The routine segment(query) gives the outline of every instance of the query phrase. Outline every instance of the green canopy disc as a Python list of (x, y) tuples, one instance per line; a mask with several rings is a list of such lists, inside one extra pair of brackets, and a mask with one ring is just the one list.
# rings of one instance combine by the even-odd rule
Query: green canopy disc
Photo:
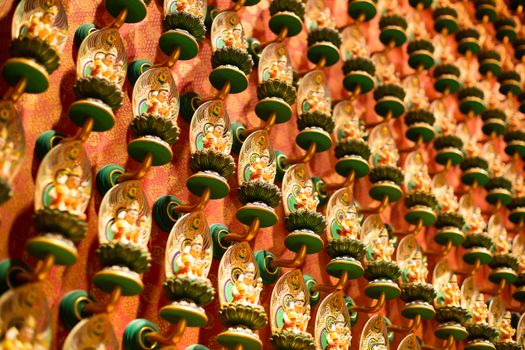
[(435, 242), (441, 245), (447, 245), (450, 240), (453, 246), (457, 246), (461, 244), (465, 241), (465, 235), (462, 230), (456, 227), (450, 226), (438, 230), (434, 237)]
[(455, 341), (459, 341), (463, 340), (467, 338), (468, 334), (467, 330), (461, 324), (448, 322), (447, 323), (441, 324), (435, 329), (434, 333), (436, 337), (445, 340), (452, 336)]
[(152, 166), (158, 166), (170, 163), (173, 157), (173, 153), (170, 147), (167, 143), (163, 141), (159, 138), (149, 137), (140, 137), (130, 141), (128, 144), (128, 153), (132, 158), (138, 162), (143, 162), (147, 155), (150, 154), (152, 155)]
[(72, 265), (77, 261), (78, 255), (77, 249), (72, 242), (61, 236), (56, 235), (42, 235), (31, 239), (27, 244), (26, 248), (29, 253), (35, 257), (41, 260), (45, 259), (49, 255), (54, 256), (54, 264), (57, 265), (68, 266)]
[(60, 302), (59, 309), (59, 317), (61, 322), (65, 329), (70, 330), (74, 328), (74, 326), (87, 316), (82, 313), (84, 306), (94, 301), (87, 291), (83, 290), (74, 290), (64, 295)]
[(365, 94), (371, 91), (375, 86), (374, 79), (368, 72), (364, 71), (352, 71), (346, 75), (343, 80), (343, 85), (346, 91), (352, 92), (359, 88), (361, 94)]
[(405, 105), (402, 100), (395, 96), (386, 96), (376, 101), (374, 108), (375, 112), (380, 116), (385, 117), (391, 112), (393, 118), (397, 118), (401, 116), (405, 111)]
[(423, 67), (425, 71), (426, 70), (430, 69), (434, 64), (434, 60), (432, 52), (425, 50), (416, 50), (411, 53), (408, 59), (409, 66), (414, 69), (419, 69), (419, 67)]
[(495, 348), (494, 344), (493, 344), (487, 340), (481, 339), (474, 339), (476, 340), (469, 341), (464, 345), (464, 349), (467, 350), (495, 350)]
[(52, 148), (56, 146), (64, 139), (65, 135), (54, 130), (46, 130), (37, 137), (35, 144), (35, 152), (40, 162), (45, 156)]
[(196, 305), (185, 302), (174, 302), (160, 309), (160, 317), (170, 323), (174, 324), (181, 319), (185, 319), (188, 327), (203, 327), (208, 323), (208, 318), (204, 310)]
[(505, 206), (511, 203), (512, 199), (512, 195), (510, 191), (504, 188), (496, 188), (489, 191), (486, 196), (486, 201), (492, 205), (496, 205), (499, 201), (501, 204)]
[(327, 41), (317, 42), (307, 48), (307, 56), (310, 61), (315, 64), (319, 63), (323, 59), (325, 59), (325, 67), (331, 66), (335, 64), (339, 61), (340, 57), (339, 49), (332, 43)]
[(97, 272), (94, 277), (93, 281), (96, 287), (110, 294), (115, 288), (120, 288), (123, 296), (132, 296), (139, 295), (142, 291), (144, 286), (140, 278), (140, 275), (134, 272), (123, 268), (113, 267), (109, 268), (105, 268)]
[(393, 26), (386, 26), (381, 29), (380, 36), (380, 40), (385, 46), (389, 46), (391, 42), (395, 42), (395, 47), (398, 47), (402, 45), (406, 42), (407, 38), (405, 29), (399, 26), (391, 25)]
[(351, 0), (348, 6), (348, 12), (349, 16), (356, 20), (360, 20), (364, 22), (368, 22), (369, 21), (376, 16), (377, 12), (376, 3), (372, 0)]
[(467, 37), (460, 41), (457, 46), (457, 49), (460, 54), (464, 55), (469, 51), (474, 55), (475, 55), (481, 50), (480, 45), (478, 39), (473, 37)]
[(217, 337), (217, 342), (223, 346), (228, 349), (233, 349), (237, 345), (242, 345), (242, 349), (249, 349), (258, 350), (262, 349), (262, 343), (258, 336), (254, 333), (249, 331), (249, 329), (237, 330), (231, 329), (221, 332)]
[(110, 14), (114, 18), (118, 17), (119, 13), (124, 10), (127, 10), (127, 14), (125, 20), (126, 23), (137, 23), (141, 21), (146, 17), (147, 13), (147, 8), (145, 2), (142, 0), (105, 0), (105, 5), (107, 10)]
[(296, 142), (302, 149), (307, 150), (313, 142), (316, 144), (316, 153), (324, 152), (330, 149), (332, 145), (332, 141), (329, 133), (320, 128), (314, 127), (312, 128), (307, 128), (300, 131), (296, 138)]
[(294, 252), (298, 252), (304, 244), (307, 246), (307, 254), (312, 254), (320, 252), (324, 248), (324, 243), (321, 237), (311, 231), (307, 230), (297, 230), (288, 234), (285, 238), (285, 246), (290, 250)]
[(462, 113), (466, 115), (470, 112), (474, 112), (475, 116), (480, 114), (485, 110), (485, 106), (482, 99), (479, 98), (475, 96), (470, 96), (465, 98), (460, 101), (459, 108)]
[(390, 300), (398, 298), (401, 292), (401, 291), (397, 283), (387, 279), (383, 279), (379, 280), (370, 281), (365, 288), (365, 294), (369, 297), (375, 299), (379, 299), (381, 293), (385, 293), (385, 299)]
[(265, 121), (269, 119), (272, 114), (275, 113), (276, 117), (275, 123), (277, 124), (284, 123), (290, 120), (292, 116), (292, 110), (291, 106), (287, 104), (284, 100), (278, 97), (267, 97), (258, 101), (255, 107), (255, 112), (257, 116), (261, 119)]
[(21, 79), (25, 79), (26, 83), (25, 92), (30, 93), (41, 93), (47, 90), (49, 85), (49, 75), (44, 67), (40, 65), (31, 59), (19, 57), (14, 57), (8, 59), (2, 68), (2, 74), (5, 81), (11, 86), (16, 86)]
[(476, 168), (471, 168), (463, 172), (461, 177), (461, 181), (465, 184), (470, 186), (474, 184), (476, 181), (479, 186), (483, 186), (487, 184), (489, 180), (489, 176), (487, 171), (481, 168), (474, 167)]
[(178, 29), (172, 29), (161, 34), (159, 41), (159, 46), (162, 51), (169, 57), (178, 46), (180, 49), (179, 60), (188, 60), (192, 59), (198, 55), (199, 49), (199, 45), (196, 39), (190, 34), (187, 31)]
[(401, 199), (402, 195), (402, 191), (400, 187), (394, 183), (389, 181), (382, 181), (373, 184), (369, 191), (369, 196), (378, 201), (383, 201), (384, 197), (388, 197), (390, 203), (396, 202)]
[(458, 19), (453, 16), (449, 15), (443, 15), (436, 18), (435, 17), (434, 23), (434, 27), (437, 33), (442, 33), (444, 29), (446, 29), (448, 34), (452, 34), (456, 32), (458, 28), (458, 24), (457, 20)]
[(339, 258), (334, 258), (327, 264), (326, 269), (327, 273), (333, 277), (340, 278), (343, 272), (348, 272), (348, 279), (354, 279), (358, 278), (363, 275), (364, 269), (361, 263), (357, 260), (351, 257), (343, 257)]
[(123, 167), (113, 164), (108, 164), (102, 168), (97, 172), (96, 179), (96, 185), (99, 192), (101, 196), (104, 196), (107, 191), (108, 191), (117, 184), (117, 180), (119, 176), (125, 172), (125, 170)]
[(512, 26), (504, 26), (497, 30), (496, 36), (498, 40), (503, 41), (504, 41), (505, 37), (507, 37), (509, 42), (511, 42), (511, 43), (515, 41), (517, 36), (516, 28)]
[(115, 120), (114, 114), (111, 108), (100, 100), (88, 99), (84, 99), (73, 102), (70, 107), (68, 113), (71, 120), (78, 126), (82, 127), (87, 120), (91, 118), (93, 119), (93, 131), (105, 131), (109, 130), (114, 126)]
[(515, 289), (512, 295), (513, 298), (518, 301), (521, 302), (525, 301), (525, 286), (523, 286)]
[(501, 280), (505, 280), (507, 284), (512, 284), (516, 281), (518, 276), (517, 275), (516, 271), (509, 267), (502, 267), (494, 269), (490, 272), (489, 277), (488, 277), (490, 281), (496, 284), (499, 284)]
[(282, 181), (284, 174), (288, 168), (288, 166), (284, 164), (284, 162), (287, 158), (287, 156), (282, 152), (278, 150), (275, 150), (274, 152), (276, 167), (276, 180), (278, 181)]
[(227, 226), (220, 224), (210, 224), (210, 230), (212, 237), (213, 243), (212, 248), (213, 246), (213, 257), (218, 260), (220, 260), (226, 251), (234, 242), (228, 242), (224, 241), (224, 236), (231, 233), (231, 232)]
[(476, 6), (475, 15), (478, 20), (482, 21), (486, 16), (488, 21), (489, 22), (493, 22), (496, 16), (496, 10), (495, 6), (492, 5), (494, 4), (482, 4), (478, 6)]
[(5, 259), (0, 261), (0, 295), (4, 293), (8, 290), (19, 286), (23, 284), (18, 281), (16, 277), (19, 273), (24, 272), (30, 271), (26, 264), (19, 260), (15, 259)]
[(412, 319), (416, 318), (417, 315), (420, 315), (422, 320), (427, 320), (432, 319), (435, 315), (435, 310), (433, 306), (425, 302), (415, 301), (416, 302), (406, 303), (401, 311), (401, 313), (405, 318)]
[(479, 67), (479, 72), (484, 75), (486, 75), (490, 70), (494, 76), (498, 76), (501, 72), (502, 68), (500, 63), (499, 60), (493, 59), (486, 59), (482, 61), (481, 60)]
[(521, 94), (521, 89), (520, 82), (512, 79), (508, 79), (510, 80), (503, 81), (500, 86), (499, 91), (504, 95), (508, 95), (510, 92), (513, 96), (517, 96)]
[(146, 337), (148, 333), (155, 332), (159, 331), (158, 327), (153, 323), (145, 319), (135, 319), (128, 324), (125, 329), (123, 336), (122, 344), (124, 349), (129, 350), (160, 349), (160, 345), (156, 342), (152, 344), (148, 342)]
[(435, 130), (433, 126), (427, 123), (419, 122), (420, 123), (415, 123), (409, 126), (406, 133), (407, 138), (416, 143), (421, 136), (423, 143), (427, 143), (433, 140), (436, 134)]
[(217, 90), (221, 90), (224, 85), (229, 82), (231, 84), (230, 91), (231, 94), (234, 94), (242, 92), (248, 87), (248, 79), (245, 73), (238, 68), (232, 65), (221, 65), (212, 71), (209, 76), (209, 80), (213, 87), (217, 89)]
[(440, 150), (438, 152), (435, 157), (436, 162), (442, 165), (446, 165), (449, 159), (450, 159), (451, 163), (451, 165), (457, 165), (461, 163), (463, 161), (464, 157), (463, 152), (459, 149), (451, 147), (447, 147)]
[(369, 172), (370, 168), (368, 162), (360, 156), (356, 155), (352, 155), (348, 156), (345, 156), (337, 160), (335, 167), (336, 172), (340, 175), (344, 177), (348, 177), (353, 170), (356, 178), (360, 178), (366, 176)]
[(523, 208), (516, 208), (511, 211), (509, 215), (509, 220), (515, 224), (517, 224), (524, 220), (525, 223), (525, 208), (521, 207)]
[(288, 28), (287, 37), (291, 37), (296, 35), (301, 32), (303, 27), (303, 23), (301, 19), (295, 14), (291, 12), (278, 12), (271, 17), (268, 24), (270, 29), (275, 35), (279, 35), (283, 28)]
[(513, 140), (506, 143), (505, 152), (509, 155), (513, 155), (517, 152), (522, 158), (525, 157), (525, 142), (520, 140)]
[(463, 256), (463, 260), (467, 263), (471, 265), (475, 264), (478, 259), (481, 265), (485, 265), (489, 263), (492, 259), (492, 253), (487, 249), (483, 247), (474, 247), (466, 250)]
[(419, 220), (422, 220), (424, 226), (427, 227), (432, 225), (437, 221), (437, 216), (433, 209), (426, 206), (418, 205), (413, 207), (409, 208), (407, 213), (405, 216), (405, 220), (409, 223), (416, 226)]
[(268, 206), (255, 203), (249, 203), (239, 208), (236, 214), (236, 218), (242, 223), (246, 225), (250, 225), (256, 217), (259, 219), (259, 224), (261, 228), (270, 227), (276, 224), (278, 218), (276, 213), (274, 209)]
[(434, 85), (434, 89), (442, 93), (446, 91), (447, 90), (447, 88), (450, 93), (454, 93), (458, 91), (461, 86), (461, 84), (459, 81), (458, 77), (452, 74), (446, 74), (440, 76), (435, 80)]
[(498, 118), (492, 118), (494, 119), (489, 119), (484, 121), (484, 123), (482, 127), (482, 131), (487, 135), (491, 135), (494, 131), (497, 135), (502, 135), (505, 133), (506, 129), (506, 123), (505, 121)]
[(200, 172), (189, 177), (186, 183), (187, 187), (194, 195), (199, 196), (203, 194), (205, 190), (209, 188), (211, 192), (210, 199), (218, 199), (226, 197), (229, 194), (230, 188), (226, 180), (218, 174), (210, 172)]
[(272, 252), (265, 250), (255, 251), (255, 259), (259, 268), (260, 275), (265, 285), (271, 284), (275, 282), (280, 275), (280, 268), (271, 268), (271, 261), (276, 260), (276, 256)]

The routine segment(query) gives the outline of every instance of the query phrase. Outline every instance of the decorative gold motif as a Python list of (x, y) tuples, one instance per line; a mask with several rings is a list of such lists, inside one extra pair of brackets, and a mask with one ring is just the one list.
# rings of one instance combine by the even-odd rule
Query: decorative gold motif
[(84, 319), (79, 322), (71, 331), (64, 342), (63, 349), (79, 350), (88, 349), (104, 350), (107, 349), (118, 349), (119, 344), (112, 326), (111, 321), (106, 313), (100, 313)]
[(297, 98), (297, 105), (300, 114), (310, 112), (319, 112), (327, 115), (331, 115), (331, 101), (330, 90), (327, 84), (327, 80), (324, 72), (320, 70), (314, 70), (314, 71), (307, 73), (302, 79), (299, 86)]
[(17, 38), (26, 37), (31, 39), (36, 38), (46, 42), (57, 51), (62, 50), (66, 42), (68, 29), (67, 16), (64, 8), (60, 0), (23, 0), (18, 5), (13, 16), (12, 27), (12, 38)]
[(221, 304), (236, 303), (258, 305), (260, 294), (262, 290), (262, 282), (252, 250), (247, 242), (242, 242), (236, 244), (228, 249), (223, 256), (220, 263), (218, 272), (219, 298)]
[(427, 260), (423, 253), (422, 249), (419, 245), (414, 235), (407, 235), (398, 243), (396, 260), (402, 271), (401, 280), (404, 283), (426, 283), (428, 273)]
[(314, 189), (310, 174), (306, 164), (296, 164), (287, 169), (282, 182), (282, 188), (283, 204), (285, 215), (302, 210), (311, 211), (315, 211), (319, 202), (317, 193)]
[(84, 39), (79, 49), (77, 61), (77, 75), (79, 78), (86, 77), (94, 77), (106, 80), (121, 87), (123, 86), (126, 74), (127, 66), (127, 58), (126, 51), (118, 30), (114, 29), (102, 29), (93, 32)]
[(347, 188), (343, 188), (338, 190), (331, 196), (327, 206), (327, 213), (326, 217), (327, 221), (327, 238), (329, 241), (334, 239), (346, 237), (358, 240), (360, 239), (361, 231), (361, 223), (363, 219), (363, 216), (359, 214), (360, 204), (353, 198), (353, 194), (351, 190)]
[(202, 104), (195, 112), (190, 125), (190, 147), (191, 153), (206, 150), (212, 150), (229, 156), (233, 142), (230, 121), (227, 112), (222, 100), (212, 100)]
[(383, 124), (375, 127), (372, 131), (368, 140), (371, 152), (372, 163), (374, 167), (381, 166), (390, 166), (397, 167), (399, 160), (399, 154), (395, 142), (388, 125)]
[(287, 48), (284, 44), (278, 43), (272, 43), (265, 47), (262, 52), (259, 62), (258, 73), (259, 83), (267, 81), (276, 80), (291, 84), (293, 83), (293, 69)]
[(344, 301), (342, 292), (335, 292), (327, 296), (321, 303), (317, 312), (315, 324), (315, 341), (317, 349), (326, 350), (345, 350), (349, 349), (352, 337), (351, 332), (350, 316), (346, 305)]
[(224, 48), (231, 47), (243, 50), (246, 50), (248, 46), (246, 38), (242, 24), (238, 15), (236, 12), (226, 11), (218, 14), (216, 18), (213, 21), (211, 32), (211, 36), (212, 50), (215, 51)]
[(386, 228), (379, 215), (377, 213), (366, 218), (362, 226), (361, 234), (362, 242), (368, 246), (368, 252), (366, 256), (367, 260), (372, 261), (392, 261), (392, 256), (395, 250), (394, 243), (394, 239), (390, 239)]
[(311, 316), (310, 315), (309, 293), (304, 283), (302, 274), (300, 270), (292, 270), (281, 277), (273, 288), (270, 307), (270, 320), (272, 332), (281, 331), (289, 331), (299, 333), (306, 333), (306, 329)]
[(368, 320), (363, 329), (361, 335), (359, 347), (359, 350), (388, 350), (388, 345), (387, 330), (385, 324), (383, 315), (375, 315)]
[(262, 181), (272, 184), (274, 181), (276, 173), (276, 165), (274, 159), (274, 153), (268, 133), (264, 129), (251, 134), (244, 142), (239, 155), (238, 170), (238, 179), (239, 185), (249, 181)]
[(99, 243), (112, 242), (130, 243), (145, 249), (147, 249), (151, 228), (151, 220), (150, 209), (148, 205), (146, 196), (139, 181), (133, 180), (120, 183), (109, 190), (102, 200), (99, 211)]
[(179, 101), (177, 88), (170, 69), (166, 67), (157, 67), (146, 70), (137, 80), (134, 86), (132, 98), (134, 115), (139, 116), (143, 114), (149, 114), (159, 116), (171, 120), (175, 122), (179, 112)]
[(91, 195), (92, 183), (92, 172), (88, 157), (81, 142), (77, 141), (71, 141), (62, 143), (55, 147), (46, 155), (39, 168), (37, 175), (35, 193), (35, 210), (46, 208), (57, 209), (61, 211), (66, 211), (75, 216), (85, 220), (85, 212)]
[(187, 276), (193, 278), (206, 278), (210, 269), (212, 260), (212, 252), (211, 239), (208, 225), (205, 216), (201, 211), (187, 214), (180, 218), (172, 229), (169, 236), (166, 248), (165, 269), (166, 279), (175, 276)]
[(4, 293), (0, 299), (0, 348), (5, 349), (32, 349), (39, 350), (50, 349), (52, 332), (51, 331), (51, 319), (50, 310), (43, 290), (41, 284), (28, 284), (21, 287), (11, 289)]

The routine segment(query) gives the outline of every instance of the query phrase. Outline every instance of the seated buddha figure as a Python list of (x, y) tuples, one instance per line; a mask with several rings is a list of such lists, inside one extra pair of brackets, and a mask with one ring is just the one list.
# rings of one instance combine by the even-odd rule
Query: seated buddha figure
[(371, 260), (380, 261), (378, 260), (390, 261), (392, 260), (392, 256), (395, 250), (392, 239), (390, 239), (386, 228), (382, 228), (378, 236), (372, 239), (369, 245), (369, 255), (371, 258)]
[(283, 330), (295, 332), (302, 333), (306, 332), (307, 326), (310, 319), (310, 305), (305, 305), (305, 296), (304, 292), (300, 291), (297, 295), (294, 300), (289, 302), (285, 307), (283, 315), (283, 321), (284, 323)]
[(80, 175), (80, 170), (76, 168), (72, 169), (63, 169), (58, 171), (55, 178), (54, 185), (49, 192), (50, 202), (49, 207), (53, 209), (57, 209), (61, 211), (66, 211), (84, 220), (86, 216), (81, 207), (82, 203), (86, 200), (86, 194), (84, 190), (85, 184), (83, 184)]
[(117, 212), (116, 218), (114, 222), (111, 226), (111, 230), (113, 234), (113, 240), (125, 243), (138, 244), (142, 228), (146, 220), (146, 215), (140, 215), (140, 210), (138, 201), (134, 200), (130, 205), (125, 208), (120, 208)]
[(329, 327), (328, 333), (326, 338), (327, 346), (325, 349), (330, 350), (348, 350), (352, 339), (350, 331), (344, 322), (333, 322)]
[(500, 333), (499, 340), (500, 342), (511, 341), (513, 337), (516, 332), (514, 328), (512, 327), (511, 322), (511, 313), (508, 311), (506, 311), (500, 322), (499, 327), (498, 326)]
[(457, 276), (453, 273), (450, 279), (441, 289), (441, 296), (443, 303), (443, 305), (448, 306), (459, 306), (460, 304), (461, 293), (460, 289), (458, 285)]
[(351, 207), (344, 213), (344, 217), (341, 221), (341, 229), (337, 232), (340, 237), (346, 237), (354, 239), (358, 239), (360, 234), (361, 229), (360, 218), (355, 208), (356, 207)]
[(270, 167), (269, 166), (269, 156), (258, 156), (250, 163), (249, 168), (250, 172), (250, 176), (249, 181), (258, 181), (271, 182), (273, 175)]
[(317, 201), (317, 196), (318, 198), (317, 192), (313, 190), (312, 186), (308, 186), (304, 187), (301, 187), (297, 196), (297, 202), (295, 205), (295, 209), (298, 210), (315, 211), (317, 207), (318, 202)]
[(428, 274), (427, 266), (427, 262), (422, 255), (420, 250), (418, 249), (413, 257), (407, 260), (406, 259), (404, 272), (405, 278), (407, 283), (426, 283), (427, 274)]
[(189, 245), (186, 245), (180, 255), (176, 258), (176, 262), (178, 267), (177, 275), (187, 276), (193, 278), (205, 278), (204, 273), (204, 268), (207, 264), (209, 252), (207, 251), (203, 251), (203, 238), (201, 235), (197, 235)]
[(472, 320), (471, 318), (472, 325), (473, 324), (481, 323), (485, 323), (487, 322), (488, 312), (488, 308), (484, 299), (484, 298), (483, 294), (479, 293), (476, 298), (476, 299), (471, 307)]
[(245, 271), (240, 274), (235, 283), (232, 289), (233, 302), (256, 305), (260, 294), (262, 290), (262, 281), (261, 277), (255, 279), (255, 267), (253, 263), (249, 263)]
[(208, 127), (206, 132), (202, 140), (203, 144), (203, 148), (206, 150), (213, 150), (218, 152), (222, 152), (226, 147), (227, 140), (224, 136), (225, 125), (223, 119), (220, 117), (216, 124)]

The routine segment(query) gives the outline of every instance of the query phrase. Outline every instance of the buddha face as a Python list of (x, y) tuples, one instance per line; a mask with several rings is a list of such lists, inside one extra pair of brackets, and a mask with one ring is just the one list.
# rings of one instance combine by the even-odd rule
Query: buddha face
[(192, 256), (197, 257), (199, 257), (201, 255), (202, 251), (202, 245), (198, 243), (193, 243), (191, 247), (191, 252)]

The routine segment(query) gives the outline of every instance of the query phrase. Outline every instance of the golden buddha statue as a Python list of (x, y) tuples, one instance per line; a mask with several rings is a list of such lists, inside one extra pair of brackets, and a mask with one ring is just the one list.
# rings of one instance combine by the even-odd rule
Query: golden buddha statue
[(485, 302), (483, 294), (479, 293), (476, 298), (476, 299), (471, 307), (472, 318), (471, 320), (472, 324), (482, 323), (486, 323), (487, 322), (488, 312), (488, 308)]
[(392, 261), (392, 256), (395, 250), (395, 248), (392, 239), (389, 238), (387, 230), (383, 227), (377, 237), (371, 240), (370, 247), (372, 259), (377, 261), (380, 260), (388, 261)]

